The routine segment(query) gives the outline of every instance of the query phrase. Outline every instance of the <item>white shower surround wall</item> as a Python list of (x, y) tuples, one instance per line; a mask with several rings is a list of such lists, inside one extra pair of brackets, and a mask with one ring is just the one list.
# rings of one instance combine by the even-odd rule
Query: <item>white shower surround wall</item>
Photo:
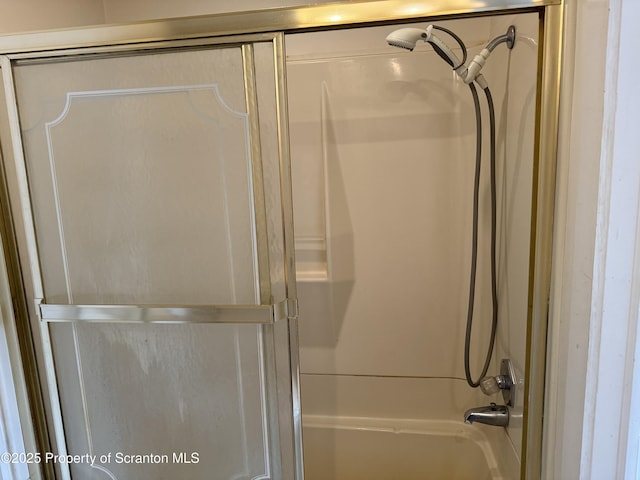
[[(289, 103), (301, 320), (300, 333), (304, 412), (308, 414), (450, 419), (461, 420), (464, 409), (502, 399), (485, 397), (467, 387), (462, 363), (470, 255), (472, 190), (475, 144), (475, 126), (470, 92), (428, 46), (420, 45), (412, 54), (388, 47), (383, 39), (395, 26), (337, 32), (300, 34), (287, 37)], [(538, 19), (535, 14), (458, 20), (441, 23), (461, 35), (474, 55), (490, 39), (505, 32), (508, 25), (516, 24), (519, 38), (511, 55), (504, 45), (495, 50), (484, 71), (496, 102), (498, 162), (499, 222), (500, 325), (491, 373), (496, 375), (499, 358), (511, 358), (521, 373), (525, 365), (530, 221), (534, 133)], [(485, 136), (483, 185), (480, 195), (481, 206), (477, 309), (479, 330), (487, 337), (490, 319), (488, 254), (489, 240), (488, 140)], [(509, 431), (510, 440), (496, 450), (512, 457), (501, 462), (517, 470), (522, 438), (521, 394)], [(477, 375), (484, 359), (484, 340), (475, 339), (472, 370)], [(484, 106), (485, 132), (488, 128), (488, 115)], [(494, 434), (497, 444), (506, 441)]]

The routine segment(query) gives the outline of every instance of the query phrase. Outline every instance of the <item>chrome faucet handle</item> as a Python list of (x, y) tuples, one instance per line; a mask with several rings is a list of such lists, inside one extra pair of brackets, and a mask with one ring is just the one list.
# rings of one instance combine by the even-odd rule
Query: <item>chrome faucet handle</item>
[(496, 377), (488, 376), (480, 379), (480, 388), (483, 393), (490, 396), (495, 394), (500, 391), (500, 387)]
[(482, 391), (485, 395), (492, 395), (497, 393), (501, 390), (509, 389), (512, 387), (513, 383), (510, 377), (506, 375), (498, 375), (494, 377), (487, 376), (483, 378), (480, 382), (480, 387)]
[(481, 379), (480, 384), (481, 391), (486, 395), (493, 395), (502, 390), (504, 400), (507, 405), (511, 406), (515, 406), (515, 396), (516, 380), (515, 371), (511, 362), (508, 358), (501, 361), (501, 374), (493, 377), (488, 376)]

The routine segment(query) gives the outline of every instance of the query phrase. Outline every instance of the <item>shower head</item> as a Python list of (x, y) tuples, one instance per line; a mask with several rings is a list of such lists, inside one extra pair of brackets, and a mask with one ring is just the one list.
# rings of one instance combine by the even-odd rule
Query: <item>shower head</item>
[(406, 49), (411, 51), (415, 48), (418, 41), (422, 40), (430, 44), (438, 55), (450, 65), (455, 71), (464, 64), (440, 38), (433, 33), (434, 25), (429, 25), (426, 29), (422, 29), (409, 27), (396, 30), (387, 36), (386, 40), (389, 45)]
[(386, 40), (389, 45), (413, 51), (416, 45), (419, 40), (427, 41), (427, 34), (426, 30), (415, 28), (402, 28), (394, 31), (386, 37)]

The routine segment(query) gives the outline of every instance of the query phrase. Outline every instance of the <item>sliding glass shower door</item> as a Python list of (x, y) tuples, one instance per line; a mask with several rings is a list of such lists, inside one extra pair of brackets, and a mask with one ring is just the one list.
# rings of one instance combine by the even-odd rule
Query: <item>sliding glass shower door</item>
[(53, 449), (44, 460), (64, 479), (248, 479), (297, 478), (301, 475), (297, 379), (296, 300), (292, 242), (281, 35), (264, 35), (211, 41), (187, 40), (122, 47), (36, 53), (3, 59), (2, 68), (10, 122), (9, 185), (22, 264), (26, 266), (26, 295), (33, 297), (33, 321), (41, 340)]

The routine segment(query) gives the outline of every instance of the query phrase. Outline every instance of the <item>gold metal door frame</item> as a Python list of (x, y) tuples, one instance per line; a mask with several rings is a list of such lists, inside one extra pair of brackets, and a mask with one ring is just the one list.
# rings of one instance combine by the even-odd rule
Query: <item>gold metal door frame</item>
[(542, 10), (546, 7), (562, 4), (562, 0), (482, 0), (436, 0), (422, 1), (400, 0), (369, 0), (367, 1), (341, 2), (294, 7), (276, 8), (244, 12), (218, 14), (116, 25), (106, 25), (82, 28), (4, 36), (0, 40), (0, 54), (30, 53), (66, 49), (108, 46), (191, 38), (280, 31), (285, 32), (336, 28), (377, 23), (398, 22), (438, 17), (469, 16)]
[(547, 7), (542, 13), (540, 60), (536, 115), (536, 131), (534, 147), (534, 186), (531, 219), (531, 237), (528, 323), (527, 327), (526, 358), (525, 404), (523, 414), (523, 438), (521, 476), (522, 480), (534, 480), (542, 477), (542, 446), (547, 339), (551, 282), (552, 249), (558, 138), (560, 85), (561, 73), (563, 22), (563, 7), (559, 5)]

